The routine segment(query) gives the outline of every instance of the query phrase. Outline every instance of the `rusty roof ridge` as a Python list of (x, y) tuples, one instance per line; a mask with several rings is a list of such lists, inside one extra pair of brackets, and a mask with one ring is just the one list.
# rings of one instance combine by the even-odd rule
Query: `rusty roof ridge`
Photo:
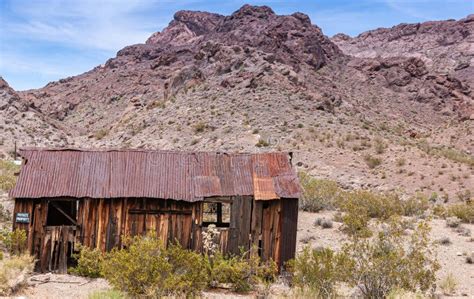
[(21, 147), (18, 151), (53, 151), (51, 152), (60, 151), (83, 152), (154, 152), (176, 154), (207, 154), (230, 155), (255, 155), (278, 154), (286, 154), (290, 156), (290, 163), (292, 159), (293, 152), (281, 151), (256, 152), (235, 152), (213, 151), (200, 151), (178, 150), (149, 149), (131, 148), (86, 148), (64, 147)]

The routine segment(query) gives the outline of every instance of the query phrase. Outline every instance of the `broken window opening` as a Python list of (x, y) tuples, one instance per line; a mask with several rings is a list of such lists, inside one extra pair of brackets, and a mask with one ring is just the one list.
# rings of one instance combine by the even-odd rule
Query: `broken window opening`
[(230, 223), (230, 219), (231, 203), (225, 202), (203, 202), (203, 226), (207, 226), (213, 223), (217, 227), (229, 227)]
[(63, 225), (68, 226), (73, 226), (77, 225), (77, 200), (70, 200), (66, 201), (62, 200), (52, 200), (54, 201), (49, 201), (48, 206), (48, 212), (46, 224), (48, 226), (59, 226)]

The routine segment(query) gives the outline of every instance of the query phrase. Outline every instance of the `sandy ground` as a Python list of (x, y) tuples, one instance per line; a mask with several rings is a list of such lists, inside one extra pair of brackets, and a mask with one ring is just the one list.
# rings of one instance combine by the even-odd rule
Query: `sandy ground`
[[(474, 264), (466, 264), (465, 255), (474, 251), (474, 243), (470, 237), (460, 235), (453, 229), (446, 226), (445, 220), (436, 219), (431, 222), (432, 229), (431, 236), (434, 241), (446, 237), (450, 239), (451, 245), (438, 245), (437, 250), (438, 258), (442, 267), (438, 274), (438, 283), (449, 273), (453, 274), (458, 284), (455, 297), (474, 298)], [(33, 276), (29, 281), (29, 286), (17, 295), (29, 298), (87, 298), (93, 291), (104, 290), (111, 288), (104, 279), (95, 279), (91, 280), (70, 275), (45, 274)], [(346, 239), (345, 235), (339, 230), (341, 224), (333, 221), (333, 228), (323, 229), (314, 225), (315, 218), (321, 218), (332, 219), (335, 213), (326, 211), (319, 213), (300, 212), (298, 223), (298, 239), (297, 250), (300, 251), (305, 245), (329, 247), (338, 250)], [(210, 298), (255, 298), (255, 295), (239, 295), (221, 291), (205, 292), (203, 297)], [(272, 286), (272, 293), (281, 295), (289, 290), (280, 284)], [(462, 226), (474, 232), (474, 225), (463, 224)]]

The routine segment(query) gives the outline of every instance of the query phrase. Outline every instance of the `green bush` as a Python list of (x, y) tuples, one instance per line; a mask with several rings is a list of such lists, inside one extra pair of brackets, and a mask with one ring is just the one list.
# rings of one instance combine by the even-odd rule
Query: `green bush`
[(373, 234), (369, 228), (369, 224), (370, 218), (368, 215), (366, 210), (361, 206), (356, 205), (352, 205), (347, 207), (345, 212), (342, 217), (342, 221), (343, 225), (341, 228), (343, 232), (344, 232), (350, 236), (365, 237), (369, 237)]
[(429, 199), (429, 198), (420, 193), (417, 193), (416, 195), (406, 200), (402, 200), (398, 198), (396, 199), (397, 201), (402, 207), (403, 212), (402, 215), (407, 216), (421, 216), (424, 212), (430, 208)]
[(101, 266), (104, 258), (104, 254), (98, 249), (92, 249), (86, 246), (78, 245), (79, 253), (74, 254), (73, 256), (77, 261), (77, 266), (73, 268), (69, 269), (69, 272), (76, 275), (94, 278), (101, 277)]
[(151, 237), (141, 238), (135, 237), (126, 241), (126, 248), (122, 249), (115, 248), (107, 255), (102, 264), (102, 273), (112, 286), (133, 296), (144, 295), (150, 295), (154, 292), (154, 288), (163, 288), (165, 284), (166, 275), (171, 269), (171, 265), (167, 262), (163, 252), (164, 248), (158, 239)]
[(210, 269), (211, 285), (224, 284), (231, 284), (234, 292), (247, 292), (254, 289), (257, 285), (262, 284), (266, 286), (275, 281), (277, 276), (277, 266), (273, 261), (263, 262), (261, 260), (256, 254), (252, 254), (250, 252), (243, 252), (239, 255), (229, 256), (225, 256), (220, 253), (216, 253), (214, 257), (210, 259)]
[(454, 216), (460, 219), (461, 219), (462, 222), (467, 223), (474, 223), (474, 202), (466, 202), (464, 203), (454, 204), (449, 206), (448, 209), (447, 214), (450, 216)]
[(257, 143), (254, 145), (257, 147), (268, 147), (270, 145), (268, 141), (267, 143), (267, 141), (263, 139), (259, 139)]
[(399, 294), (414, 294), (421, 296), (429, 292), (434, 292), (436, 279), (436, 273), (439, 268), (432, 245), (428, 238), (430, 229), (426, 222), (420, 222), (409, 237), (404, 234), (404, 225), (399, 217), (392, 217), (384, 225), (383, 229), (372, 238), (360, 238), (354, 235), (343, 246), (341, 252), (335, 252), (330, 249), (311, 249), (307, 247), (297, 255), (296, 259), (289, 262), (293, 284), (301, 289), (306, 289), (312, 297), (325, 298), (334, 298), (338, 296), (336, 292), (338, 283), (345, 283), (349, 286), (358, 288), (363, 298), (385, 298), (390, 295), (393, 299)]
[(106, 290), (104, 291), (95, 291), (91, 293), (88, 297), (88, 299), (123, 299), (127, 298), (122, 292), (115, 290)]
[(15, 173), (19, 171), (21, 167), (17, 165), (10, 161), (0, 160), (0, 190), (5, 190), (5, 191), (9, 190), (14, 187), (16, 182), (16, 178)]
[(339, 198), (343, 194), (343, 190), (339, 187), (337, 183), (334, 181), (323, 179), (316, 179), (304, 172), (299, 172), (299, 177), (301, 185), (303, 189), (303, 195), (300, 201), (300, 205), (303, 210), (312, 212), (316, 212), (322, 209), (334, 209)]
[(436, 280), (436, 272), (440, 267), (435, 257), (428, 238), (430, 228), (425, 222), (421, 222), (409, 239), (407, 244), (403, 238), (403, 228), (398, 218), (390, 220), (387, 230), (378, 233), (373, 239), (362, 238), (352, 238), (350, 242), (344, 245), (343, 251), (348, 261), (345, 271), (350, 274), (345, 279), (350, 285), (359, 289), (364, 298), (384, 298), (394, 290), (399, 289), (414, 292), (421, 292), (434, 291), (433, 287)]
[(197, 296), (203, 290), (221, 283), (231, 285), (233, 290), (237, 292), (246, 292), (254, 289), (258, 285), (268, 286), (275, 281), (277, 274), (277, 266), (273, 261), (263, 262), (256, 253), (251, 255), (251, 251), (232, 256), (224, 256), (219, 251), (209, 256), (185, 249), (178, 245), (171, 245), (167, 248), (152, 234), (145, 236), (138, 236), (131, 238), (125, 238), (123, 249), (114, 248), (110, 253), (102, 254), (99, 250), (80, 247), (79, 253), (75, 255), (78, 263), (75, 268), (70, 269), (71, 273), (83, 276), (94, 277), (104, 276), (114, 288), (133, 297), (142, 296), (160, 297), (165, 296)]
[(422, 215), (424, 211), (429, 208), (429, 200), (424, 196), (419, 194), (406, 200), (401, 199), (396, 193), (377, 193), (367, 190), (358, 190), (344, 193), (340, 198), (337, 205), (344, 214), (341, 221), (344, 223), (343, 230), (350, 235), (356, 235), (360, 237), (367, 237), (371, 235), (368, 229), (369, 219), (376, 218), (383, 220), (387, 220), (394, 216), (407, 216)]
[(162, 245), (161, 241), (151, 234), (145, 237), (138, 236), (125, 240), (125, 248), (121, 249), (114, 249), (106, 255), (102, 263), (102, 273), (106, 279), (110, 282), (113, 287), (127, 293), (132, 296), (151, 296), (155, 297), (168, 296), (185, 296), (196, 295), (204, 289), (208, 283), (208, 270), (207, 261), (203, 256), (198, 253), (186, 250), (176, 245), (171, 246), (167, 249)]
[(208, 262), (203, 255), (193, 251), (183, 249), (180, 245), (170, 245), (166, 252), (166, 259), (171, 265), (171, 270), (166, 281), (168, 287), (164, 289), (165, 294), (174, 294), (197, 295), (204, 289), (206, 288), (209, 282), (208, 270)]
[(309, 291), (308, 293), (316, 297), (325, 298), (333, 298), (337, 297), (336, 286), (337, 283), (344, 280), (346, 259), (344, 253), (337, 253), (330, 249), (326, 248), (316, 249), (311, 249), (307, 245), (299, 255), (295, 259), (289, 263), (292, 275), (292, 283), (297, 287), (303, 290)]
[(0, 232), (0, 240), (5, 246), (11, 255), (21, 255), (25, 253), (27, 249), (27, 235), (25, 230), (17, 229), (13, 231), (8, 230), (4, 229)]

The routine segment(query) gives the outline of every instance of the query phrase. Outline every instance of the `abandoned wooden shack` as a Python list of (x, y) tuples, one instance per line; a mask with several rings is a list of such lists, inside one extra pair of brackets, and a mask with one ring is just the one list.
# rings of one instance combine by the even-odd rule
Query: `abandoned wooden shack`
[(222, 153), (137, 150), (90, 150), (27, 148), (19, 151), (23, 161), (16, 186), (9, 193), (15, 200), (13, 227), (26, 230), (28, 250), (39, 260), (37, 267), (43, 272), (49, 271), (66, 272), (71, 255), (77, 248), (78, 243), (105, 251), (122, 246), (123, 235), (131, 236), (153, 232), (166, 244), (178, 241), (184, 248), (202, 251), (202, 233), (210, 224), (214, 224), (220, 232), (217, 242), (224, 253), (239, 253), (240, 247), (247, 249), (255, 245), (262, 259), (274, 259), (279, 266), (295, 256), (298, 208), (299, 182), (291, 163), (291, 154), (285, 153), (233, 154)]

